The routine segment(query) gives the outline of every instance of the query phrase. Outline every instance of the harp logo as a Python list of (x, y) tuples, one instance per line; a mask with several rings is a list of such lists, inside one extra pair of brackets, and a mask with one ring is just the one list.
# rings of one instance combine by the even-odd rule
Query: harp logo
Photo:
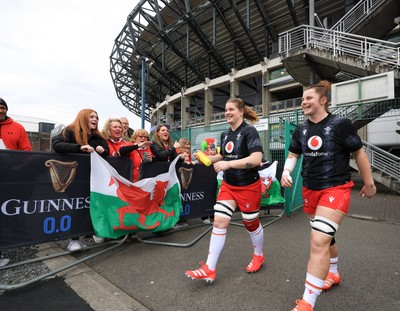
[(45, 166), (49, 168), (49, 172), (54, 190), (57, 192), (64, 192), (74, 179), (76, 172), (76, 168), (78, 165), (78, 161), (69, 162), (65, 162), (57, 160), (52, 159), (45, 162)]
[(192, 179), (193, 169), (194, 168), (186, 168), (182, 167), (178, 170), (180, 174), (181, 183), (182, 187), (186, 190), (190, 185)]

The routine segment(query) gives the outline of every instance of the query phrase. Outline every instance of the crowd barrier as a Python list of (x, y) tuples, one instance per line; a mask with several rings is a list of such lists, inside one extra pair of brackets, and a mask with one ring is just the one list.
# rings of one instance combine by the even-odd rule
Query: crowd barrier
[[(15, 151), (0, 150), (0, 250), (81, 236), (86, 236), (94, 234), (89, 211), (90, 203), (90, 159), (89, 155)], [(214, 206), (217, 186), (216, 174), (212, 167), (208, 167), (201, 165), (191, 165), (179, 164), (176, 168), (182, 191), (181, 196), (183, 208), (181, 219), (192, 219), (212, 215)], [(124, 177), (130, 179), (133, 164), (129, 158), (117, 157), (107, 157), (106, 160)], [(169, 163), (146, 163), (141, 169), (141, 177), (152, 177), (168, 171)]]
[[(49, 242), (82, 236), (89, 236), (94, 234), (90, 216), (90, 156), (81, 154), (61, 154), (55, 153), (0, 150), (0, 251), (7, 249)], [(216, 174), (212, 166), (208, 167), (203, 165), (189, 165), (180, 162), (176, 167), (177, 175), (181, 185), (181, 198), (183, 210), (180, 216), (181, 220), (188, 220), (212, 215), (216, 198), (217, 184)], [(0, 290), (13, 290), (29, 285), (77, 265), (122, 245), (128, 236), (122, 239), (114, 240), (102, 244), (87, 246), (86, 250), (101, 247), (99, 251), (89, 254), (61, 267), (22, 283), (10, 285), (0, 283)], [(116, 170), (122, 176), (130, 180), (132, 171), (132, 163), (129, 158), (117, 157), (107, 157), (106, 159)], [(168, 171), (169, 163), (152, 162), (143, 164), (140, 171), (140, 178), (153, 177)], [(138, 240), (144, 243), (157, 244), (180, 247), (188, 247), (195, 243), (211, 230), (212, 226), (208, 225), (206, 230), (189, 242), (181, 244), (166, 242), (152, 241), (150, 236), (146, 238), (138, 235)], [(16, 263), (12, 263), (0, 269), (7, 269), (69, 254), (68, 250), (57, 253)], [(271, 224), (283, 215), (283, 210), (279, 215), (272, 215), (272, 220), (265, 225)], [(179, 229), (165, 232), (165, 234), (181, 231)], [(241, 225), (233, 219), (232, 224)], [(274, 207), (268, 205), (267, 210)]]

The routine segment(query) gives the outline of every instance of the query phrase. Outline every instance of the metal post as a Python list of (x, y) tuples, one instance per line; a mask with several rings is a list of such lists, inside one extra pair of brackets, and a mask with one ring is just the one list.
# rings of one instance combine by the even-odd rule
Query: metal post
[(144, 129), (145, 127), (145, 112), (144, 114), (145, 108), (145, 97), (146, 87), (145, 83), (146, 79), (145, 80), (146, 72), (146, 57), (141, 56), (143, 57), (141, 58), (142, 62), (142, 67), (141, 80), (142, 84), (141, 97), (141, 128)]

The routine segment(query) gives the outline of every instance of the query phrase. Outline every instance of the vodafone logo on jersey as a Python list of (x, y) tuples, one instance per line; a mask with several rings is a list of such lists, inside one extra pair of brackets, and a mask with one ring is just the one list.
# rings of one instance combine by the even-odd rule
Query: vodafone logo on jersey
[(225, 151), (228, 153), (231, 153), (233, 151), (234, 147), (234, 143), (231, 141), (227, 143), (225, 147)]
[(314, 136), (310, 137), (307, 143), (307, 144), (310, 149), (315, 151), (316, 150), (320, 149), (322, 145), (322, 141), (321, 137), (317, 136)]

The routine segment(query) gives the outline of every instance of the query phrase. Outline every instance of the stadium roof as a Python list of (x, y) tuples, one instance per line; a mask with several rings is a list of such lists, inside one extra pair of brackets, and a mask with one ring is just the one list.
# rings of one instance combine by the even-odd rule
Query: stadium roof
[[(146, 63), (146, 88), (144, 117), (150, 122), (151, 108), (154, 108), (168, 96), (179, 93), (184, 89), (203, 83), (207, 78), (213, 79), (230, 73), (232, 69), (240, 70), (260, 63), (266, 58), (278, 58), (278, 38), (280, 33), (302, 24), (309, 24), (309, 1), (283, 0), (226, 0), (148, 1), (141, 0), (128, 16), (126, 24), (116, 39), (110, 58), (110, 71), (118, 97), (124, 106), (138, 116), (142, 115), (141, 103), (142, 63)], [(326, 17), (329, 25), (333, 24), (345, 14), (347, 1), (315, 0), (315, 12), (322, 21)], [(214, 92), (214, 109), (223, 109), (223, 105), (229, 95), (229, 89), (220, 88)], [(262, 82), (254, 78), (243, 82), (244, 88), (240, 91), (248, 95), (258, 93)], [(194, 96), (191, 100), (190, 114), (203, 113), (204, 100)], [(176, 111), (178, 116), (180, 108), (177, 104)]]

